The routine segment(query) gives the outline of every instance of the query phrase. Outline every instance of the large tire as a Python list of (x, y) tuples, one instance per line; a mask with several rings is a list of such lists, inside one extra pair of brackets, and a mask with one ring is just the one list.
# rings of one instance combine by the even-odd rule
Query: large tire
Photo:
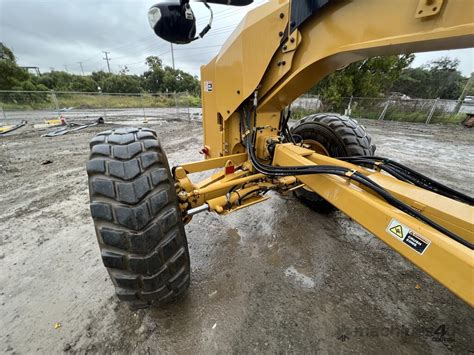
[[(324, 113), (307, 116), (296, 123), (291, 130), (292, 134), (301, 137), (304, 143), (309, 144), (317, 153), (328, 155), (332, 157), (365, 156), (373, 156), (376, 148), (371, 142), (371, 138), (367, 133), (365, 128), (349, 117), (333, 113)], [(306, 188), (301, 188), (295, 191), (296, 197), (304, 204), (319, 213), (328, 213), (336, 209), (319, 195)]]
[(153, 303), (163, 304), (176, 299), (190, 286), (190, 265), (188, 247), (173, 181), (165, 153), (162, 149), (154, 131), (148, 129), (122, 128), (101, 133), (90, 141), (91, 154), (87, 165), (90, 199), (90, 207), (103, 262), (115, 286), (116, 293), (119, 299), (128, 302), (132, 308), (143, 308)]

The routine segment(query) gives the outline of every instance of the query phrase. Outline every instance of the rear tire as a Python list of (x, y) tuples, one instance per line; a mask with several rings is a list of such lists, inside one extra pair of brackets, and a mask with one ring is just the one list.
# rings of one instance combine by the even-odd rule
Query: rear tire
[(190, 265), (187, 241), (172, 177), (166, 156), (153, 130), (132, 128), (121, 128), (101, 133), (90, 141), (91, 154), (87, 166), (90, 200), (90, 207), (103, 262), (114, 284), (118, 298), (129, 303), (132, 308), (143, 308), (153, 303), (163, 304), (176, 299), (186, 291), (190, 283)]
[[(296, 123), (291, 129), (291, 133), (301, 137), (304, 142), (309, 144), (313, 149), (319, 153), (335, 157), (362, 156), (373, 156), (376, 149), (375, 145), (371, 144), (371, 138), (367, 133), (365, 128), (349, 117), (333, 113), (324, 113), (307, 116)], [(295, 196), (304, 204), (319, 213), (326, 214), (336, 209), (336, 208), (317, 194), (310, 190), (301, 188), (295, 191)]]

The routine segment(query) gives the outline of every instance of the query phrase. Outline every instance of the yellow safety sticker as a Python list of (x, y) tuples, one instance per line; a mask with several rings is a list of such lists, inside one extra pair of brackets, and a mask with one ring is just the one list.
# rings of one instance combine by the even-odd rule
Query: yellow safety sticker
[(401, 225), (397, 225), (391, 228), (390, 227), (390, 231), (400, 238), (403, 238), (403, 229)]
[(390, 234), (395, 237), (399, 240), (418, 253), (423, 254), (428, 247), (430, 245), (431, 241), (424, 237), (416, 233), (406, 226), (394, 219), (392, 219), (386, 230)]

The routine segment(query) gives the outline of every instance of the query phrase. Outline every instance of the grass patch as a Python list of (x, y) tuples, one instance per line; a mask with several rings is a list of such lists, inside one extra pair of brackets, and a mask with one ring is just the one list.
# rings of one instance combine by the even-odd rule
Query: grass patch
[[(191, 95), (184, 95), (180, 94), (175, 97), (172, 95), (158, 95), (146, 94), (133, 96), (129, 95), (124, 96), (118, 95), (98, 95), (76, 94), (56, 94), (59, 108), (66, 108), (73, 107), (79, 109), (125, 108), (135, 108), (150, 107), (155, 108), (176, 107), (200, 107), (201, 101), (199, 97)], [(46, 109), (55, 110), (55, 105), (51, 94), (47, 93), (8, 93), (8, 96), (1, 97), (0, 103), (4, 110), (42, 110)]]
[[(414, 112), (404, 112), (398, 111), (394, 110), (388, 110), (384, 118), (385, 121), (398, 121), (402, 122), (425, 123), (427, 119), (429, 112), (424, 111)], [(433, 115), (430, 123), (454, 124), (462, 122), (465, 118), (465, 113), (460, 113), (456, 114), (450, 113), (440, 110), (436, 110)], [(382, 111), (376, 110), (378, 111), (359, 109), (356, 108), (352, 110), (351, 118), (357, 118), (378, 120)], [(292, 109), (291, 120), (299, 120), (307, 116), (318, 113), (322, 113), (322, 112), (315, 110), (300, 108)]]

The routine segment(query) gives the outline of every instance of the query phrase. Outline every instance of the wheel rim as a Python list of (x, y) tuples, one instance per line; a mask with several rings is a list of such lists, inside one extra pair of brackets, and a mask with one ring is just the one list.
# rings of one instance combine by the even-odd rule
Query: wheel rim
[(309, 145), (312, 150), (319, 154), (329, 156), (329, 152), (327, 150), (320, 142), (310, 139), (304, 139), (303, 142), (303, 144)]
[[(304, 139), (303, 142), (303, 144), (308, 145), (310, 148), (312, 150), (319, 154), (329, 156), (329, 152), (327, 150), (320, 142), (310, 139)], [(306, 185), (305, 184), (302, 188), (310, 192), (314, 192), (312, 190), (306, 187)]]

